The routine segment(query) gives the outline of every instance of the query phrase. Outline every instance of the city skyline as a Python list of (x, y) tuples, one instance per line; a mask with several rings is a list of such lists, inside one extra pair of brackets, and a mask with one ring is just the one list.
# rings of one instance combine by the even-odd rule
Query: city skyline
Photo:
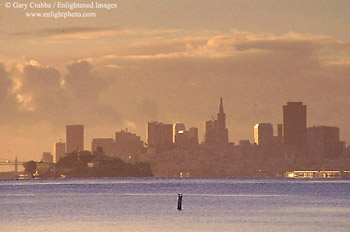
[(335, 126), (341, 129), (341, 139), (350, 142), (349, 112), (350, 32), (349, 1), (301, 1), (256, 1), (231, 0), (209, 1), (161, 1), (119, 0), (117, 9), (107, 11), (98, 9), (96, 19), (28, 19), (23, 16), (23, 10), (0, 7), (0, 44), (2, 51), (0, 58), (1, 109), (0, 116), (0, 144), (8, 158), (18, 156), (19, 160), (39, 159), (43, 151), (51, 151), (53, 142), (65, 139), (65, 125), (85, 124), (85, 144), (89, 144), (93, 138), (113, 137), (115, 131), (126, 128), (146, 140), (146, 123), (152, 119), (168, 123), (183, 122), (186, 126), (199, 128), (199, 141), (203, 138), (203, 122), (216, 114), (218, 97), (222, 96), (225, 104), (226, 126), (229, 130), (229, 140), (237, 143), (241, 139), (253, 140), (253, 127), (256, 123), (268, 122), (274, 125), (282, 123), (281, 106), (287, 102), (304, 102), (308, 107), (308, 125), (322, 125)]
[[(277, 124), (275, 129), (270, 122), (257, 123), (252, 127), (253, 131), (253, 140), (240, 139), (239, 141), (230, 141), (227, 135), (229, 131), (225, 124), (226, 116), (224, 112), (223, 100), (220, 96), (219, 112), (218, 110), (217, 119), (212, 118), (208, 121), (204, 121), (204, 128), (209, 127), (203, 130), (203, 140), (199, 142), (198, 128), (192, 127), (187, 131), (185, 124), (177, 122), (171, 124), (160, 121), (147, 121), (146, 140), (142, 141), (141, 137), (128, 131), (128, 127), (127, 129), (115, 132), (115, 140), (106, 137), (102, 138), (92, 138), (90, 150), (79, 142), (77, 148), (67, 152), (67, 154), (84, 150), (95, 152), (99, 145), (105, 151), (107, 156), (115, 157), (116, 156), (126, 161), (136, 154), (140, 154), (147, 151), (139, 147), (148, 147), (148, 152), (155, 153), (173, 149), (173, 145), (187, 149), (192, 148), (198, 149), (199, 144), (212, 146), (218, 148), (240, 146), (244, 143), (245, 145), (257, 145), (263, 147), (271, 147), (283, 145), (287, 153), (298, 154), (299, 158), (314, 157), (318, 157), (325, 153), (331, 160), (335, 157), (347, 156), (347, 145), (345, 141), (341, 141), (340, 134), (340, 128), (332, 126), (318, 125), (307, 126), (307, 106), (300, 102), (288, 102), (282, 106), (283, 124)], [(84, 125), (66, 125), (67, 141), (68, 139), (69, 130), (75, 132), (74, 137), (84, 138)], [(123, 146), (122, 151), (118, 147)]]
[[(110, 143), (114, 142), (113, 138), (110, 138), (108, 134), (101, 137), (91, 136), (86, 138), (84, 129), (85, 125), (80, 124), (78, 125), (66, 125), (65, 135), (67, 140), (53, 141), (54, 146), (52, 150), (42, 150), (39, 152), (39, 156), (46, 153), (52, 153), (55, 161), (56, 159), (55, 151), (57, 145), (62, 144), (66, 154), (73, 152), (77, 152), (85, 150), (95, 151), (98, 145), (96, 144), (104, 144), (106, 139)], [(278, 141), (287, 145), (289, 142), (283, 141), (285, 135), (278, 130), (282, 130), (285, 134), (285, 130), (283, 126), (283, 120), (286, 115), (290, 114), (290, 111), (286, 111), (287, 106), (291, 106), (294, 108), (302, 105), (304, 112), (300, 113), (306, 116), (302, 116), (304, 123), (308, 120), (306, 106), (303, 102), (287, 102), (286, 105), (281, 105), (281, 115), (282, 113), (281, 121), (276, 124), (271, 123), (266, 121), (262, 122), (258, 122), (250, 127), (252, 136), (249, 139), (241, 138), (236, 141), (228, 139), (227, 144), (224, 137), (220, 136), (217, 138), (224, 139), (223, 143), (207, 143), (219, 147), (225, 144), (226, 147), (230, 143), (239, 146), (241, 141), (248, 141), (252, 144), (261, 145), (257, 143), (258, 135), (257, 129), (261, 126), (270, 127), (267, 133), (271, 140), (268, 144)], [(179, 123), (179, 121), (171, 123), (160, 121), (152, 121), (145, 123), (145, 130), (146, 134), (144, 139), (136, 134), (132, 134), (140, 138), (147, 146), (148, 142), (148, 132), (147, 127), (149, 128), (150, 124), (165, 126), (167, 127), (167, 131), (171, 132), (167, 139), (171, 143), (176, 144), (174, 136), (179, 133), (175, 129), (175, 125), (180, 124), (181, 128), (185, 128), (186, 123)], [(218, 110), (217, 117), (224, 121), (223, 126), (219, 126), (222, 131), (224, 127), (228, 134), (231, 128), (225, 128), (226, 114), (224, 113), (223, 106), (223, 98), (220, 96), (219, 112)], [(213, 122), (218, 123), (216, 119), (212, 116), (210, 121), (204, 121), (202, 134), (198, 134), (198, 129), (189, 125), (192, 129), (197, 129), (197, 138), (200, 144), (205, 144), (205, 132), (204, 128), (207, 122)], [(319, 128), (318, 130), (325, 128), (337, 129), (338, 133), (338, 140), (342, 139), (339, 135), (340, 128), (330, 125), (316, 125), (306, 126), (305, 129), (314, 131), (314, 128)], [(130, 133), (128, 128), (124, 128), (119, 131), (111, 129), (116, 136), (120, 133)], [(300, 137), (299, 133), (296, 130), (294, 137)], [(344, 145), (349, 146), (345, 141)], [(296, 116), (292, 114), (292, 119)], [(181, 130), (182, 134), (186, 130)], [(308, 139), (305, 137), (304, 142)], [(278, 127), (282, 125), (282, 129)], [(74, 146), (78, 149), (73, 149)], [(161, 133), (160, 138), (163, 136)], [(93, 145), (95, 141), (96, 145)], [(90, 144), (85, 146), (84, 144)], [(71, 143), (71, 145), (67, 144)]]
[[(277, 124), (277, 132), (274, 136), (272, 123), (259, 123), (254, 125), (254, 143), (248, 140), (239, 140), (238, 144), (227, 140), (227, 134), (228, 130), (225, 125), (226, 116), (224, 112), (223, 101), (221, 96), (217, 118), (205, 122), (204, 142), (198, 144), (198, 129), (193, 127), (187, 130), (184, 123), (167, 124), (159, 121), (151, 121), (147, 123), (147, 141), (143, 142), (140, 137), (127, 129), (115, 132), (115, 138), (94, 138), (91, 142), (91, 151), (83, 145), (84, 131), (84, 125), (66, 125), (66, 143), (58, 142), (54, 148), (54, 156), (49, 152), (44, 152), (41, 161), (37, 162), (36, 177), (79, 176), (100, 175), (101, 162), (113, 161), (133, 164), (141, 171), (148, 166), (155, 177), (235, 177), (242, 176), (251, 177), (255, 176), (276, 177), (295, 175), (301, 175), (290, 171), (301, 169), (307, 170), (302, 175), (308, 175), (309, 170), (337, 170), (337, 175), (349, 167), (350, 146), (346, 147), (346, 143), (340, 139), (340, 128), (329, 126), (315, 126), (307, 127), (306, 122), (307, 116), (307, 106), (300, 102), (288, 102), (283, 107), (283, 124)], [(24, 163), (16, 158), (15, 167), (17, 173), (17, 162)], [(66, 154), (61, 154), (65, 149), (65, 144), (67, 144)], [(329, 171), (327, 175), (333, 175), (335, 171)], [(30, 163), (36, 161), (28, 161), (28, 168)], [(56, 165), (59, 169), (56, 173)]]

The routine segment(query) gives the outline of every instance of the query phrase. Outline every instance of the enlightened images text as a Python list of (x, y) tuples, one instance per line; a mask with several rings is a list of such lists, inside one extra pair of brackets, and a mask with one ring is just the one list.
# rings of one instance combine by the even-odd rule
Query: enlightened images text
[(117, 7), (117, 3), (113, 3), (93, 2), (88, 3), (70, 2), (55, 2), (51, 3), (46, 2), (42, 1), (44, 2), (32, 2), (28, 3), (18, 2), (14, 2), (7, 6), (7, 9), (11, 7), (17, 9), (23, 9), (25, 10), (29, 8), (32, 9), (71, 9), (69, 10), (78, 9), (104, 9), (109, 10), (118, 8)]

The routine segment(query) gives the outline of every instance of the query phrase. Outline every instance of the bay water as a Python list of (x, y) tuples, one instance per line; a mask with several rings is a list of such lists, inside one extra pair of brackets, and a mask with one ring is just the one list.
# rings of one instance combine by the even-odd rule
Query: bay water
[[(97, 231), (142, 231), (146, 232), (195, 231), (299, 231), (350, 231), (350, 179), (189, 179), (145, 178), (107, 178), (99, 179), (15, 180), (0, 180), (0, 231), (80, 231), (84, 232)], [(183, 210), (177, 210), (177, 193), (183, 193)]]

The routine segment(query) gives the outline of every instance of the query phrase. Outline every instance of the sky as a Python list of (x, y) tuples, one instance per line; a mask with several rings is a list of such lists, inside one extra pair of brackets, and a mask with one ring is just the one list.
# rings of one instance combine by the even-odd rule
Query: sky
[[(203, 137), (203, 122), (216, 115), (219, 109), (219, 98), (223, 97), (229, 140), (236, 143), (245, 138), (253, 142), (253, 126), (257, 123), (268, 122), (275, 125), (282, 122), (282, 106), (289, 101), (301, 101), (307, 105), (307, 125), (339, 126), (342, 140), (350, 143), (350, 1), (346, 0), (209, 0), (143, 0), (105, 0), (100, 3), (117, 3), (117, 9), (74, 9), (69, 12), (96, 12), (96, 18), (27, 18), (24, 13), (58, 11), (58, 9), (18, 9), (13, 6), (6, 8), (2, 0), (0, 7), (0, 135), (1, 158), (27, 160), (40, 160), (43, 151), (52, 152), (53, 142), (65, 141), (65, 125), (85, 124), (85, 148), (90, 150), (92, 138), (113, 137), (115, 132), (127, 128), (145, 139), (147, 121), (158, 120), (165, 123), (184, 122), (187, 128), (198, 126), (200, 141)], [(91, 3), (87, 0), (75, 0), (75, 2)], [(29, 3), (24, 0), (16, 2)]]

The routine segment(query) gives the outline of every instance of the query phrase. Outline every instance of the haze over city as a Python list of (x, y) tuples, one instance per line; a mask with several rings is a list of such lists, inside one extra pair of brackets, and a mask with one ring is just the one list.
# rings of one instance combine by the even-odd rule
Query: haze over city
[(145, 141), (147, 121), (154, 120), (170, 123), (180, 122), (199, 128), (199, 140), (202, 141), (203, 122), (218, 111), (218, 100), (222, 96), (225, 101), (226, 125), (229, 132), (229, 141), (237, 143), (240, 139), (248, 139), (253, 143), (253, 127), (256, 123), (267, 122), (274, 124), (282, 123), (282, 106), (287, 102), (304, 102), (308, 107), (308, 126), (325, 125), (341, 127), (341, 139), (348, 143), (350, 139), (349, 114), (350, 100), (350, 30), (349, 1), (205, 1), (127, 1), (119, 0), (117, 9), (110, 11), (96, 10), (98, 17), (90, 19), (27, 19), (16, 10), (0, 7), (0, 45), (2, 49), (0, 57), (0, 86), (1, 118), (0, 143), (5, 158), (17, 157), (22, 160), (40, 159), (43, 151), (52, 151), (53, 142), (65, 139), (65, 125), (85, 124), (85, 144), (90, 144), (93, 137), (113, 137), (115, 131), (127, 128)]

